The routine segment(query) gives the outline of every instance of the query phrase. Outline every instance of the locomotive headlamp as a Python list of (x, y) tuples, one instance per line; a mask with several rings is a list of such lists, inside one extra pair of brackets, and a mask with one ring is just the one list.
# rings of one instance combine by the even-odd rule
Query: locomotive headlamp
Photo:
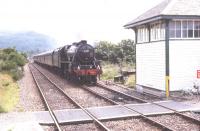
[(97, 69), (100, 70), (100, 66), (98, 64)]
[(77, 69), (80, 70), (80, 66), (78, 66)]

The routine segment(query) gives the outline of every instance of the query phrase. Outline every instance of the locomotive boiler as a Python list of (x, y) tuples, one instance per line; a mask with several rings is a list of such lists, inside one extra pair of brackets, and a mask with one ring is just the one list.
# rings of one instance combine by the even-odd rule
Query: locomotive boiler
[(83, 40), (82, 41), (70, 44), (52, 51), (33, 56), (34, 62), (48, 66), (58, 70), (60, 72), (68, 79), (77, 81), (81, 82), (85, 82), (96, 83), (97, 79), (97, 76), (101, 74), (101, 70), (100, 63), (96, 60), (95, 55), (95, 51), (93, 47), (91, 45), (87, 44), (87, 41)]

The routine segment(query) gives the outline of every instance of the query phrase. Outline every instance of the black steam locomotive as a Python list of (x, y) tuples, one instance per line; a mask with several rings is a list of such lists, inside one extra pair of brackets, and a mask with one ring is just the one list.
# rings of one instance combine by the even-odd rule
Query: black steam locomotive
[(97, 79), (97, 76), (101, 74), (102, 70), (101, 71), (100, 63), (96, 60), (95, 56), (95, 52), (93, 47), (91, 45), (87, 44), (87, 41), (83, 40), (82, 41), (56, 49), (53, 51), (47, 52), (33, 56), (34, 62), (41, 64), (46, 65), (50, 67), (55, 68), (61, 72), (67, 79), (72, 80), (77, 80), (80, 82), (89, 82), (96, 83)]

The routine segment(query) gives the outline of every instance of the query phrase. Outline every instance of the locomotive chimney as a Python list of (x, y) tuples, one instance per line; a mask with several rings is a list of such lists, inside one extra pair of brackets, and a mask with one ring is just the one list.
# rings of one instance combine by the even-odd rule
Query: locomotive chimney
[(87, 41), (85, 40), (81, 40), (80, 43), (87, 44)]

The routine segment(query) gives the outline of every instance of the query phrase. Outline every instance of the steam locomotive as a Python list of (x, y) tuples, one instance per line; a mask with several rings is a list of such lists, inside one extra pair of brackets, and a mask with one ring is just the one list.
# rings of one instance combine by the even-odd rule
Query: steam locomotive
[(102, 72), (101, 67), (99, 61), (96, 60), (95, 55), (95, 51), (93, 47), (91, 45), (87, 44), (87, 41), (83, 40), (82, 41), (75, 43), (70, 44), (72, 45), (67, 45), (63, 47), (55, 49), (55, 50), (36, 55), (33, 58), (34, 62), (37, 63), (48, 66), (52, 68), (56, 69), (64, 75), (67, 79), (82, 82), (86, 82), (95, 83), (97, 82), (97, 78)]

